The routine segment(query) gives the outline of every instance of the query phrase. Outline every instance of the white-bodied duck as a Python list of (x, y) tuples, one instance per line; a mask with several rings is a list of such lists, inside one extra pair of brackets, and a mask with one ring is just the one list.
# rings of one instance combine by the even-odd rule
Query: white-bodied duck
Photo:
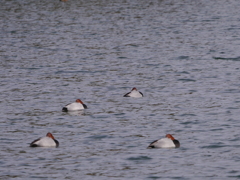
[(78, 98), (75, 102), (68, 104), (62, 108), (63, 113), (64, 112), (73, 111), (87, 109), (87, 106), (79, 99)]
[(132, 88), (131, 92), (128, 93), (123, 96), (126, 97), (131, 97), (138, 98), (143, 97), (143, 95), (139, 90), (138, 92), (137, 88), (133, 87), (135, 88)]
[(58, 147), (59, 145), (59, 143), (49, 131), (46, 136), (35, 140), (30, 144), (30, 147)]
[(167, 134), (166, 137), (158, 140), (153, 141), (148, 147), (148, 149), (153, 148), (176, 148), (180, 147), (180, 142), (174, 138), (171, 134)]

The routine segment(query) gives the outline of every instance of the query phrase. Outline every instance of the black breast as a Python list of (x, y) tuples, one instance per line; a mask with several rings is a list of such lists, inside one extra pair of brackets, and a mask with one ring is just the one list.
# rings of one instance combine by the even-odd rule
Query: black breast
[(180, 146), (180, 144), (178, 140), (173, 140), (174, 145), (175, 143), (176, 148), (179, 148)]
[(60, 146), (59, 145), (59, 142), (58, 141), (54, 139), (55, 143), (56, 143), (56, 147)]
[(84, 103), (83, 105), (84, 109), (87, 109), (87, 107)]

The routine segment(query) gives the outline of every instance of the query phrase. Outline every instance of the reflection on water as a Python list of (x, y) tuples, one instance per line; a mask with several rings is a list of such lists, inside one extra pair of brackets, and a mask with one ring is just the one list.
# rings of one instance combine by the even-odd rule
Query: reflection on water
[(65, 114), (68, 114), (72, 116), (80, 116), (84, 115), (84, 110), (80, 110), (76, 111), (69, 111)]

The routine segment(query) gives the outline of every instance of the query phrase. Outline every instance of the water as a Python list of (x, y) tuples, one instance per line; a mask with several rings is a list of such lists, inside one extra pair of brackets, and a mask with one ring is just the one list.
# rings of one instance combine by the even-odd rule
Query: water
[[(71, 0), (64, 2), (44, 0), (40, 1), (28, 0), (3, 0), (0, 9), (0, 22), (1, 26), (0, 37), (1, 88), (0, 99), (1, 107), (0, 132), (0, 179), (108, 179), (192, 179), (240, 179), (239, 163), (240, 157), (239, 146), (240, 136), (239, 132), (240, 90), (239, 72), (240, 62), (240, 37), (239, 14), (240, 4), (239, 0), (199, 1), (184, 0), (158, 1), (85, 1)], [(179, 149), (145, 149), (152, 141), (163, 137), (166, 133), (170, 133), (182, 143)], [(43, 136), (50, 131), (60, 143), (60, 148), (30, 148), (29, 143), (38, 138)], [(76, 100), (79, 97), (90, 109), (74, 113), (66, 113), (60, 112), (63, 106)], [(143, 98), (135, 99), (121, 97), (135, 86), (144, 94)]]

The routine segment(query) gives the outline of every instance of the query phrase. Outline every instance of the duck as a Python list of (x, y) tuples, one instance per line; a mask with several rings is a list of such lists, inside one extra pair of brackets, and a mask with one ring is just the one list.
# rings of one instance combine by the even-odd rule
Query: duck
[(166, 137), (158, 140), (153, 141), (148, 147), (148, 149), (155, 148), (179, 148), (180, 146), (180, 142), (174, 138), (171, 134), (167, 134)]
[(143, 95), (139, 90), (138, 92), (137, 88), (133, 87), (135, 88), (132, 88), (131, 92), (129, 92), (122, 97), (131, 97), (138, 98), (143, 97)]
[(30, 145), (30, 147), (57, 147), (59, 146), (59, 142), (56, 140), (52, 134), (53, 133), (48, 132), (45, 137), (39, 138), (33, 141)]
[(74, 111), (78, 110), (87, 109), (87, 106), (79, 99), (78, 98), (75, 102), (68, 104), (62, 108), (62, 110), (63, 112)]

